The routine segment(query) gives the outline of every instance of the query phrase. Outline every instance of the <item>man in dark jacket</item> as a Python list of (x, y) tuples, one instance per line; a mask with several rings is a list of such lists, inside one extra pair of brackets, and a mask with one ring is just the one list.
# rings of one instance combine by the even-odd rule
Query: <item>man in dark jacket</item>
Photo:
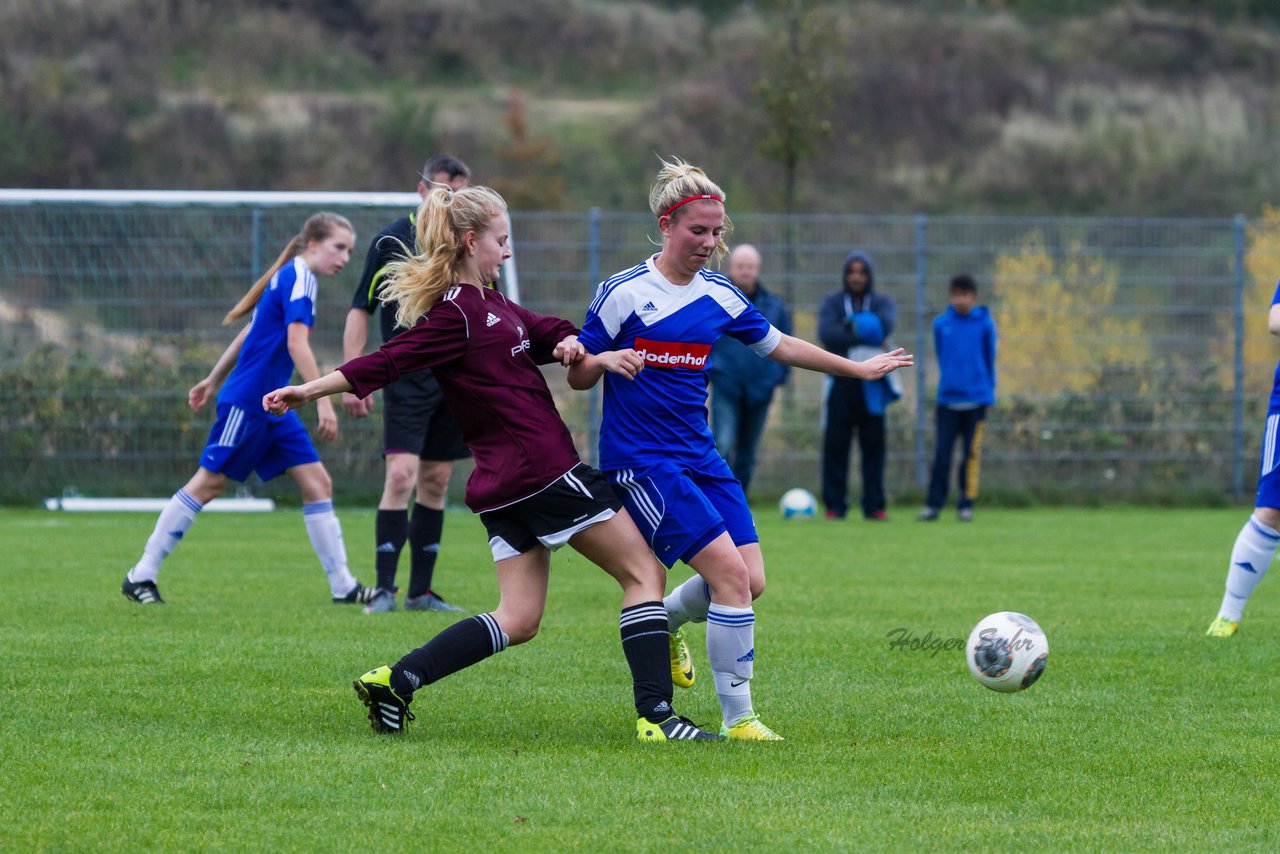
[[(729, 464), (744, 492), (748, 492), (755, 465), (758, 447), (775, 389), (786, 380), (789, 370), (787, 366), (758, 356), (747, 347), (730, 336), (722, 336), (712, 348), (709, 378), (712, 388), (711, 421), (717, 449)], [(733, 283), (775, 327), (785, 335), (792, 334), (791, 318), (782, 300), (759, 284), (761, 257), (754, 247), (742, 243), (729, 254), (726, 272)]]
[[(837, 377), (828, 379), (822, 459), (822, 495), (829, 519), (842, 519), (847, 513), (848, 476), (852, 435), (857, 432), (861, 458), (863, 516), (869, 520), (887, 521), (883, 480), (885, 460), (885, 407), (901, 394), (898, 386), (887, 379), (868, 381)], [(841, 289), (822, 300), (818, 315), (818, 335), (825, 349), (860, 361), (886, 350), (886, 342), (895, 327), (896, 305), (890, 296), (874, 291), (874, 267), (869, 254), (855, 250), (844, 261)]]

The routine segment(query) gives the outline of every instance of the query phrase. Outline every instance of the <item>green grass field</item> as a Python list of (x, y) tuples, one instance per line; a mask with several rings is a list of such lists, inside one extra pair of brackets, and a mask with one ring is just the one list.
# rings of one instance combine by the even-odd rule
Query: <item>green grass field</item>
[[(758, 604), (756, 707), (786, 743), (641, 745), (635, 742), (627, 674), (617, 635), (617, 591), (603, 573), (566, 551), (557, 557), (541, 636), (417, 694), (417, 721), (401, 739), (373, 734), (348, 682), (419, 644), (450, 622), (448, 615), (398, 612), (378, 618), (332, 604), (298, 513), (203, 517), (161, 573), (162, 607), (133, 606), (117, 589), (154, 523), (152, 516), (0, 511), (0, 646), (5, 700), (0, 727), (0, 850), (232, 851), (458, 850), (472, 846), (521, 851), (824, 850), (1136, 850), (1277, 849), (1280, 813), (1272, 782), (1280, 765), (1275, 667), (1280, 647), (1280, 591), (1263, 584), (1240, 636), (1225, 642), (1202, 637), (1220, 599), (1227, 555), (1246, 510), (982, 510), (974, 524), (917, 524), (901, 509), (891, 524), (787, 522), (760, 508), (770, 590)], [(1025, 611), (1045, 627), (1052, 648), (1045, 676), (1027, 693), (996, 695), (969, 678), (961, 653), (892, 649), (889, 632), (902, 627), (919, 637), (963, 637), (980, 617), (997, 609)], [(483, 611), (497, 602), (482, 526), (468, 514), (450, 513), (438, 586), (456, 602)], [(683, 714), (711, 723), (719, 712), (701, 647), (702, 628), (693, 628), (700, 683), (675, 698)], [(347, 511), (342, 516), (357, 575), (371, 582), (372, 513)]]

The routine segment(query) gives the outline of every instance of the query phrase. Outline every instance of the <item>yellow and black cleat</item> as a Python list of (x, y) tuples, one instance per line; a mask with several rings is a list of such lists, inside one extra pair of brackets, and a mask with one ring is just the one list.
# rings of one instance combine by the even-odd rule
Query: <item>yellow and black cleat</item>
[(721, 725), (720, 734), (730, 740), (767, 741), (783, 741), (783, 737), (773, 731), (761, 721), (754, 713), (740, 720), (732, 726)]
[(722, 736), (701, 728), (685, 717), (674, 715), (659, 723), (653, 723), (642, 717), (637, 720), (637, 740), (644, 742), (660, 742), (680, 740), (692, 740), (701, 741), (705, 740), (718, 741), (722, 740)]
[(1224, 616), (1218, 616), (1210, 626), (1206, 633), (1208, 637), (1226, 638), (1231, 637), (1238, 631), (1239, 625), (1239, 621), (1233, 621)]
[(390, 680), (391, 670), (386, 666), (381, 666), (363, 675), (352, 683), (357, 696), (369, 710), (368, 717), (374, 730), (381, 733), (401, 733), (408, 722), (415, 720), (414, 715), (407, 710), (412, 698), (403, 698), (392, 688)]
[(670, 664), (673, 684), (677, 687), (686, 688), (693, 686), (696, 676), (690, 653), (684, 638), (682, 628), (670, 634)]

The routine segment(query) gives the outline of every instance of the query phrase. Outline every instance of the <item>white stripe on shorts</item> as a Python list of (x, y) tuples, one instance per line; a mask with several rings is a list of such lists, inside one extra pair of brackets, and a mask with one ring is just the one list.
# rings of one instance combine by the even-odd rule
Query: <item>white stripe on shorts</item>
[(494, 536), (489, 541), (490, 546), (494, 562), (520, 556), (520, 552), (516, 550), (506, 541), (502, 537)]
[(632, 497), (637, 507), (652, 529), (656, 531), (660, 525), (662, 517), (642, 487), (634, 481), (634, 470), (626, 469), (618, 473), (617, 483), (625, 489)]
[(221, 447), (234, 447), (236, 444), (238, 433), (243, 422), (244, 415), (244, 411), (238, 407), (233, 406), (230, 410), (224, 429), (216, 444)]
[(562, 476), (566, 483), (589, 498), (595, 498), (588, 489), (571, 471)]
[(570, 538), (580, 531), (599, 523), (606, 521), (614, 517), (616, 511), (606, 508), (599, 513), (577, 524), (558, 532), (549, 535), (537, 537), (538, 541), (550, 551), (555, 551), (567, 544)]
[(1263, 454), (1264, 452), (1261, 476), (1265, 476), (1276, 468), (1276, 448), (1277, 430), (1280, 425), (1280, 414), (1272, 414), (1267, 417)]

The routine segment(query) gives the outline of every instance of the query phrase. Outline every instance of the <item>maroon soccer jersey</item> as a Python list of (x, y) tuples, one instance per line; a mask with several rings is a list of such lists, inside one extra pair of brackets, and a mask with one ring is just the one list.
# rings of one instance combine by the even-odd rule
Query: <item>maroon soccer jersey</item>
[(534, 314), (496, 292), (465, 284), (451, 289), (415, 326), (385, 343), (379, 350), (346, 363), (338, 369), (362, 398), (404, 375), (430, 367), (473, 455), (476, 466), (466, 485), (465, 503), (475, 513), (498, 508), (536, 493), (580, 463), (569, 432), (560, 417), (538, 365), (553, 362), (552, 350), (566, 336), (577, 334), (578, 329), (566, 320)]

